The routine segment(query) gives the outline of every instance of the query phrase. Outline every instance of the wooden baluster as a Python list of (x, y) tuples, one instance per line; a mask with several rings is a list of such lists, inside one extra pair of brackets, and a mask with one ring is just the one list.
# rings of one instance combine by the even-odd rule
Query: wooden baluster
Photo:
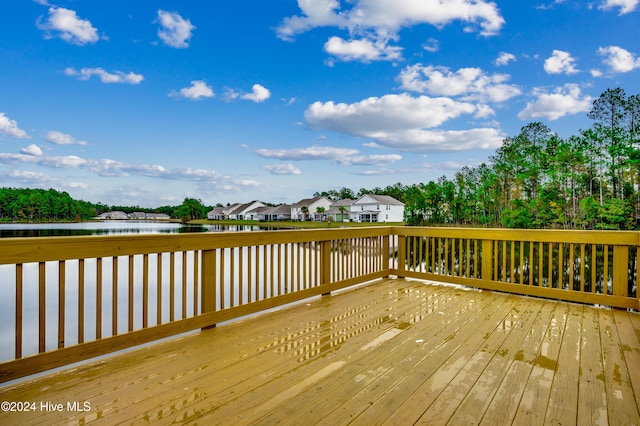
[(78, 343), (84, 343), (84, 284), (85, 280), (84, 273), (84, 259), (79, 259), (78, 264)]
[(235, 307), (235, 292), (236, 294), (235, 287), (235, 254), (236, 248), (232, 247), (230, 250), (230, 307)]
[(582, 294), (585, 290), (585, 283), (586, 279), (585, 274), (585, 244), (583, 243), (581, 244), (580, 245), (580, 291)]
[(15, 269), (16, 298), (15, 301), (15, 358), (18, 359), (22, 358), (22, 347), (23, 325), (23, 264), (16, 264)]
[(272, 244), (270, 247), (270, 285), (271, 297), (274, 297), (276, 293), (275, 292), (275, 273), (274, 269), (275, 251), (275, 246)]
[(603, 277), (602, 294), (606, 295), (608, 292), (609, 270), (609, 245), (605, 244), (604, 247), (604, 254), (603, 258), (604, 266)]
[(592, 256), (591, 257), (591, 291), (592, 293), (596, 293), (597, 289), (596, 281), (597, 259), (596, 255), (597, 253), (596, 248), (596, 244), (592, 244), (591, 247)]
[(97, 258), (96, 261), (96, 340), (101, 339), (102, 337), (102, 278), (102, 258)]
[(118, 259), (115, 255), (112, 258), (112, 335), (115, 336), (118, 334)]
[(553, 283), (552, 277), (553, 267), (553, 243), (549, 242), (551, 243), (548, 243), (549, 248), (548, 253), (548, 288), (554, 288)]
[(226, 284), (225, 279), (225, 249), (221, 248), (219, 251), (220, 258), (219, 267), (219, 277), (220, 307), (221, 310), (225, 309), (225, 288)]
[(172, 322), (175, 320), (175, 252), (170, 252), (170, 265), (169, 272), (170, 278), (169, 276), (170, 286), (169, 290), (170, 292), (169, 303), (170, 307), (169, 314), (169, 321)]
[(148, 254), (143, 254), (143, 269), (142, 292), (142, 328), (148, 328), (148, 309), (149, 287), (149, 263)]
[(162, 270), (162, 253), (157, 253), (157, 270), (156, 275), (157, 279), (156, 283), (157, 287), (157, 293), (156, 304), (157, 314), (156, 323), (157, 325), (162, 324), (162, 310), (163, 306), (162, 301), (163, 303), (162, 294), (162, 275), (163, 277)]
[(66, 261), (59, 261), (58, 264), (58, 349), (65, 347), (65, 325), (66, 303)]
[(188, 268), (187, 261), (187, 252), (183, 250), (182, 255), (182, 276), (181, 280), (182, 284), (181, 308), (182, 314), (182, 319), (187, 318), (187, 272)]
[(132, 331), (134, 327), (134, 258), (131, 254), (128, 258), (128, 313), (128, 332)]
[(244, 290), (243, 292), (244, 284), (244, 275), (243, 277), (244, 269), (244, 264), (243, 260), (245, 247), (240, 247), (239, 252), (239, 269), (238, 267), (239, 280), (238, 284), (239, 288), (239, 305), (244, 305)]
[(46, 278), (45, 263), (40, 261), (38, 265), (39, 273), (39, 352), (46, 352)]
[(196, 249), (192, 252), (193, 254), (193, 311), (193, 316), (198, 316), (199, 288), (199, 258), (200, 254)]
[(529, 286), (534, 285), (534, 260), (535, 262), (534, 253), (534, 249), (535, 243), (533, 242), (529, 242)]
[(570, 246), (569, 251), (570, 249), (569, 256), (569, 278), (568, 289), (573, 292), (574, 282), (574, 255), (575, 247), (574, 243), (571, 243)]
[(559, 289), (563, 289), (563, 280), (564, 266), (564, 262), (563, 243), (559, 243), (558, 246), (558, 279), (557, 288)]

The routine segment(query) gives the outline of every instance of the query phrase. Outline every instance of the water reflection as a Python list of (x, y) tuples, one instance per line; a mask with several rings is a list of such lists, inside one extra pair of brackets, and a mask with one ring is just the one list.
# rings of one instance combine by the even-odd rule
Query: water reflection
[[(431, 287), (419, 288), (408, 286), (390, 290), (385, 296), (384, 300), (376, 300), (349, 307), (320, 322), (312, 321), (281, 330), (273, 339), (258, 351), (271, 350), (278, 354), (287, 354), (300, 363), (319, 356), (325, 356), (337, 350), (355, 337), (376, 330), (388, 330), (377, 337), (384, 337), (381, 343), (409, 329), (416, 324), (430, 317), (434, 325), (444, 326), (465, 314), (476, 305), (474, 298), (447, 316), (442, 312), (444, 305), (448, 305), (455, 296), (446, 292), (440, 293), (439, 289)], [(432, 317), (438, 315), (437, 319)], [(386, 333), (391, 333), (386, 337)]]
[(0, 238), (13, 237), (31, 237), (101, 235), (131, 234), (184, 233), (217, 232), (227, 232), (269, 230), (275, 228), (264, 228), (254, 225), (195, 225), (176, 223), (137, 221), (114, 221), (67, 223), (21, 224), (0, 224)]
[(170, 223), (156, 223), (128, 221), (122, 222), (95, 222), (73, 223), (47, 224), (4, 224), (0, 225), (0, 237), (31, 237), (64, 236), (101, 235), (124, 234), (174, 233), (195, 232), (204, 232), (208, 230), (200, 225), (195, 226)]

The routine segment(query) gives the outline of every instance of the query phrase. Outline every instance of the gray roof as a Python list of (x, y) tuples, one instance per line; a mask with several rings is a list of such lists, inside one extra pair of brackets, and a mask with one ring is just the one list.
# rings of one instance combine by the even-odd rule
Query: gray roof
[(379, 203), (385, 205), (403, 205), (405, 204), (396, 199), (390, 196), (385, 195), (365, 194), (356, 201), (358, 201), (367, 196), (372, 198), (378, 202)]
[(345, 206), (351, 206), (356, 201), (352, 199), (341, 199), (343, 200), (338, 200), (334, 202), (331, 203), (331, 208)]

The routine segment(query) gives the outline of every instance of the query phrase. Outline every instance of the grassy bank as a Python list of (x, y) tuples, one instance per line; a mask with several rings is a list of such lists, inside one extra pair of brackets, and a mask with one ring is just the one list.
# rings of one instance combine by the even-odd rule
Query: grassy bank
[(317, 229), (322, 228), (356, 227), (387, 226), (404, 226), (404, 223), (400, 222), (376, 223), (337, 222), (290, 221), (267, 222), (244, 220), (214, 220), (200, 219), (187, 222), (190, 224), (215, 225), (242, 225), (266, 227), (277, 228)]

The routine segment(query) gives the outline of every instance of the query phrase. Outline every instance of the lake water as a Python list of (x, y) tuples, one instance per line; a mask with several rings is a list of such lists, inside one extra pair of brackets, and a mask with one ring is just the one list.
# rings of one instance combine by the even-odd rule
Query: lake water
[(85, 222), (75, 223), (31, 224), (0, 224), (0, 237), (70, 236), (87, 235), (143, 234), (172, 233), (224, 232), (235, 231), (254, 231), (268, 229), (257, 226), (245, 225), (187, 225), (176, 223), (172, 223), (141, 221), (128, 221), (121, 221)]

